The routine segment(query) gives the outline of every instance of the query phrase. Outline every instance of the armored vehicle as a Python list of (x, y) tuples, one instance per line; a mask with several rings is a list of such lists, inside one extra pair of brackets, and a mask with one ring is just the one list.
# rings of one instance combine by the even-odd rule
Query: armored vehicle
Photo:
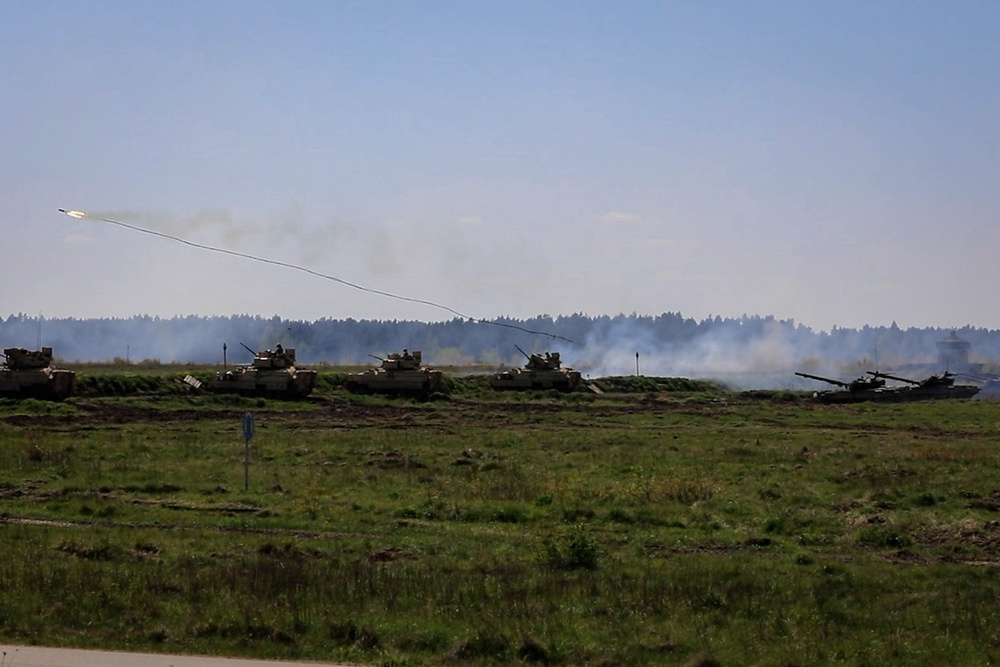
[(490, 386), (495, 389), (503, 390), (508, 389), (516, 390), (529, 389), (555, 389), (563, 391), (573, 391), (581, 385), (581, 374), (575, 370), (561, 367), (560, 352), (555, 352), (542, 354), (527, 354), (520, 347), (514, 346), (526, 357), (527, 361), (524, 367), (513, 369), (496, 374), (490, 381)]
[(252, 363), (218, 372), (210, 385), (213, 390), (237, 393), (250, 396), (256, 395), (263, 396), (297, 398), (308, 396), (314, 388), (317, 375), (316, 371), (295, 367), (295, 349), (285, 349), (279, 344), (275, 350), (266, 350), (259, 353), (240, 343), (254, 355)]
[(815, 392), (814, 397), (819, 401), (825, 403), (849, 403), (869, 401), (887, 401), (897, 400), (892, 396), (899, 390), (885, 389), (885, 380), (878, 377), (866, 377), (862, 376), (850, 382), (845, 382), (811, 374), (796, 372), (795, 375), (824, 382), (841, 387), (841, 389)]
[(386, 358), (370, 355), (379, 360), (382, 365), (357, 373), (349, 374), (345, 384), (346, 390), (356, 393), (409, 394), (426, 395), (441, 389), (443, 377), (441, 371), (422, 366), (421, 351), (409, 352), (405, 347), (402, 353), (389, 353)]
[(895, 400), (905, 401), (936, 400), (958, 398), (971, 398), (980, 392), (980, 387), (973, 385), (956, 385), (953, 373), (948, 372), (938, 375), (932, 375), (922, 380), (914, 380), (878, 371), (868, 371), (871, 376), (894, 380), (909, 385), (895, 390)]
[(981, 374), (959, 373), (955, 375), (971, 379), (978, 384), (979, 390), (975, 395), (975, 399), (1000, 399), (1000, 375), (993, 373)]
[(43, 347), (39, 350), (28, 350), (21, 348), (7, 348), (2, 352), (7, 361), (0, 366), (0, 396), (49, 398), (58, 400), (65, 398), (73, 393), (75, 386), (75, 372), (52, 367), (53, 356), (51, 347)]

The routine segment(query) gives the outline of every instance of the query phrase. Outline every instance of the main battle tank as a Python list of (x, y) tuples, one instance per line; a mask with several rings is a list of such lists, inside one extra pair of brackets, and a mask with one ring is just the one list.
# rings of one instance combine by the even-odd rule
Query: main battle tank
[(75, 386), (75, 372), (52, 367), (53, 356), (51, 347), (44, 347), (39, 350), (28, 350), (21, 348), (7, 348), (3, 351), (6, 361), (0, 368), (0, 396), (49, 398), (58, 400), (65, 398), (73, 393)]
[(954, 374), (949, 372), (939, 375), (932, 375), (920, 381), (876, 371), (867, 372), (876, 377), (885, 378), (905, 383), (910, 386), (898, 388), (895, 392), (895, 400), (905, 401), (936, 400), (959, 398), (971, 398), (980, 392), (980, 387), (973, 385), (955, 385)]
[(317, 375), (316, 371), (295, 367), (295, 349), (285, 349), (279, 344), (274, 351), (268, 350), (259, 353), (244, 345), (242, 346), (254, 355), (252, 363), (217, 373), (210, 385), (213, 390), (251, 395), (296, 398), (308, 396), (315, 386)]
[(965, 372), (952, 375), (970, 379), (976, 383), (975, 387), (980, 390), (974, 395), (976, 399), (1000, 399), (1000, 377), (997, 373), (989, 372), (982, 374), (975, 374)]
[(543, 356), (539, 354), (527, 354), (520, 347), (514, 346), (528, 359), (524, 367), (513, 369), (496, 374), (490, 381), (490, 386), (495, 389), (503, 390), (510, 389), (514, 390), (533, 389), (555, 389), (563, 391), (573, 391), (581, 385), (581, 375), (578, 371), (561, 367), (560, 352), (546, 352)]
[(815, 398), (824, 403), (851, 403), (869, 401), (889, 401), (896, 400), (893, 395), (899, 390), (885, 389), (885, 380), (878, 377), (860, 377), (850, 382), (846, 382), (805, 373), (796, 372), (795, 375), (824, 382), (841, 387), (843, 389), (815, 392)]
[(356, 393), (411, 394), (426, 395), (441, 389), (443, 377), (441, 371), (421, 366), (421, 351), (410, 352), (405, 348), (402, 353), (389, 353), (386, 358), (374, 357), (381, 361), (381, 366), (360, 372), (349, 374), (345, 383), (346, 390)]

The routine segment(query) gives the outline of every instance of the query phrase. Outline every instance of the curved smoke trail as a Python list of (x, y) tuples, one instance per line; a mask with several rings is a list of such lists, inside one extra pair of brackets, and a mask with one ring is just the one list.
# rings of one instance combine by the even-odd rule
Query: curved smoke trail
[(535, 335), (541, 335), (573, 343), (574, 341), (562, 336), (542, 331), (537, 331), (511, 324), (472, 317), (450, 307), (436, 302), (396, 294), (363, 286), (338, 277), (316, 271), (303, 266), (194, 242), (183, 238), (133, 225), (112, 219), (93, 216), (81, 211), (61, 208), (58, 211), (76, 219), (89, 219), (104, 222), (135, 231), (174, 241), (192, 247), (209, 251), (238, 257), (295, 270), (365, 292), (412, 303), (422, 304), (443, 310), (461, 318), (479, 323), (509, 328)]

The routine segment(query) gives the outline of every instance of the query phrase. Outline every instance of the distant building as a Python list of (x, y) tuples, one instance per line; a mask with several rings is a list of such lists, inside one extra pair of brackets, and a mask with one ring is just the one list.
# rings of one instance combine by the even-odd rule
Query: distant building
[(953, 330), (950, 336), (937, 342), (936, 344), (939, 354), (938, 362), (940, 369), (955, 372), (968, 372), (970, 369), (969, 357), (970, 343), (958, 337), (956, 332)]

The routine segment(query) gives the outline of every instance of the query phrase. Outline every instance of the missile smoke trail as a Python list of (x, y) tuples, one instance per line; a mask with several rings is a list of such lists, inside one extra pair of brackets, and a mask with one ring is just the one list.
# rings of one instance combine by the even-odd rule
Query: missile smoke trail
[(534, 335), (540, 335), (573, 343), (570, 339), (552, 333), (532, 330), (511, 324), (471, 317), (445, 305), (427, 300), (404, 296), (363, 286), (338, 277), (322, 273), (303, 266), (194, 242), (183, 238), (125, 223), (114, 219), (92, 216), (82, 211), (60, 208), (58, 211), (76, 219), (89, 219), (119, 226), (130, 230), (147, 234), (174, 241), (191, 247), (242, 258), (295, 270), (365, 292), (403, 301), (425, 305), (443, 310), (461, 318), (483, 324), (487, 324), (519, 330)]

